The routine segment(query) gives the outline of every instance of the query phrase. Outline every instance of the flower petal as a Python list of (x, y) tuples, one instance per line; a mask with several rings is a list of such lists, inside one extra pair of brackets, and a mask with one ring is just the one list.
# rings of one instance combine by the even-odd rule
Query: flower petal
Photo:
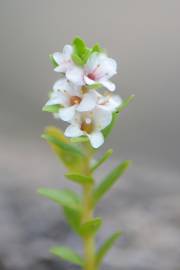
[(81, 131), (78, 125), (69, 125), (66, 129), (64, 135), (68, 137), (78, 137), (83, 135), (84, 134), (82, 130)]
[(97, 148), (101, 146), (104, 142), (104, 138), (103, 134), (99, 131), (98, 132), (94, 132), (90, 134), (87, 134), (87, 135), (89, 138), (91, 144), (93, 148)]
[(63, 78), (64, 79), (61, 79), (55, 82), (53, 86), (53, 90), (55, 91), (62, 90), (62, 91), (64, 90), (69, 92), (71, 88), (71, 86), (69, 82), (68, 83), (67, 79)]
[(51, 96), (47, 103), (45, 104), (48, 105), (52, 105), (59, 104), (65, 106), (67, 106), (69, 102), (69, 101), (68, 97), (61, 92), (53, 92), (52, 91)]
[(108, 80), (100, 80), (99, 82), (105, 87), (109, 90), (111, 91), (115, 91), (116, 87), (115, 84)]
[(74, 83), (74, 84), (78, 85), (82, 85), (84, 84), (83, 75), (83, 70), (80, 68), (78, 67), (74, 67), (69, 70), (67, 70), (66, 75), (67, 79)]
[(97, 82), (91, 79), (86, 76), (84, 76), (84, 80), (86, 84), (91, 85), (95, 84)]
[(116, 95), (111, 95), (113, 96), (107, 97), (109, 96), (100, 98), (99, 103), (99, 105), (100, 107), (110, 111), (113, 112), (122, 104), (122, 100), (120, 96)]
[(85, 68), (87, 73), (91, 73), (94, 69), (96, 69), (99, 64), (105, 59), (108, 57), (105, 54), (101, 53), (94, 52), (90, 57), (88, 60)]
[(58, 65), (61, 64), (62, 60), (63, 62), (63, 57), (62, 53), (58, 52), (54, 52), (56, 53), (52, 53), (54, 54), (52, 55), (55, 61)]
[(106, 80), (110, 78), (114, 75), (116, 74), (117, 64), (115, 60), (106, 56), (105, 54), (101, 53), (93, 53), (90, 57), (85, 67), (86, 74), (93, 74), (94, 78), (95, 76), (95, 81), (98, 81), (102, 79)]
[(63, 49), (63, 54), (66, 58), (70, 58), (73, 52), (73, 47), (70, 45), (65, 45)]
[(105, 109), (100, 108), (96, 108), (95, 112), (94, 110), (94, 115), (95, 129), (100, 131), (101, 130), (103, 129), (111, 123), (112, 119), (112, 112), (109, 111)]
[(109, 99), (109, 103), (108, 101), (106, 108), (107, 109), (113, 112), (114, 111), (121, 105), (123, 101), (120, 96), (116, 95), (114, 95)]
[(97, 101), (97, 96), (95, 92), (93, 91), (89, 91), (88, 93), (84, 94), (83, 98), (81, 102), (77, 108), (77, 111), (81, 112), (86, 111), (90, 111), (94, 109), (96, 105)]
[(107, 56), (107, 58), (103, 60), (101, 67), (102, 70), (104, 71), (105, 75), (108, 79), (117, 73), (117, 64), (115, 60), (111, 58), (108, 58)]
[(54, 68), (54, 71), (57, 72), (64, 73), (66, 70), (66, 64), (65, 66), (62, 62), (60, 65)]
[(69, 121), (74, 117), (75, 113), (75, 109), (77, 105), (73, 105), (75, 106), (72, 106), (60, 109), (59, 113), (59, 117), (64, 121)]

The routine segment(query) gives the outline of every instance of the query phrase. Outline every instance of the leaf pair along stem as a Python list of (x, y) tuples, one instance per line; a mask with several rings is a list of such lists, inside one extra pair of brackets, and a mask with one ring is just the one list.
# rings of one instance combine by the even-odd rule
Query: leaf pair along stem
[(92, 166), (92, 160), (95, 152), (91, 147), (89, 143), (83, 142), (82, 148), (73, 144), (61, 136), (63, 135), (56, 130), (58, 129), (48, 128), (43, 136), (50, 144), (57, 155), (61, 158), (68, 169), (68, 172), (65, 176), (70, 180), (81, 186), (82, 190), (82, 197), (73, 190), (65, 189), (60, 190), (43, 188), (38, 190), (39, 194), (53, 201), (62, 207), (63, 207), (64, 213), (68, 223), (75, 232), (81, 237), (83, 244), (83, 255), (82, 257), (70, 248), (61, 246), (51, 248), (50, 252), (59, 257), (74, 264), (81, 266), (83, 270), (99, 270), (101, 266), (103, 259), (107, 253), (121, 234), (120, 232), (116, 232), (107, 238), (97, 251), (96, 249), (95, 240), (96, 233), (102, 225), (102, 221), (99, 217), (94, 217), (94, 210), (97, 204), (114, 185), (122, 174), (126, 171), (132, 161), (126, 160), (118, 165), (105, 177), (101, 180), (99, 184), (95, 184), (93, 173), (102, 164), (109, 159), (112, 154), (112, 150), (110, 149), (97, 161)]

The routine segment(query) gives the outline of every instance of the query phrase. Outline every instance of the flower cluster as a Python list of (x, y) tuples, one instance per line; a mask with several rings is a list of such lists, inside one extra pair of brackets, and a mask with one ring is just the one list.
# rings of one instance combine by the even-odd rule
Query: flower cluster
[(60, 73), (61, 77), (54, 85), (48, 101), (45, 105), (46, 110), (54, 113), (55, 117), (64, 121), (69, 124), (65, 131), (65, 136), (73, 138), (74, 137), (87, 136), (93, 148), (99, 148), (104, 142), (103, 129), (107, 127), (112, 121), (112, 115), (122, 103), (121, 98), (117, 95), (112, 94), (116, 87), (114, 83), (110, 81), (111, 77), (116, 74), (117, 66), (116, 61), (108, 57), (102, 49), (97, 45), (90, 49), (86, 47), (86, 44), (80, 38), (76, 38), (71, 45), (66, 45), (63, 49), (62, 53), (56, 52), (50, 56), (56, 72)]

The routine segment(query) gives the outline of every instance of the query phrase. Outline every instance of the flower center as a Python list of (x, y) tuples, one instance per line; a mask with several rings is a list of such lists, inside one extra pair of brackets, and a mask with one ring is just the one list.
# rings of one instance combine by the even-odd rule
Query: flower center
[(72, 96), (70, 99), (70, 104), (73, 105), (80, 104), (81, 100), (82, 99), (78, 96)]
[(89, 79), (94, 80), (96, 79), (96, 77), (94, 73), (89, 73), (87, 76)]
[(94, 126), (92, 121), (91, 118), (87, 118), (82, 122), (81, 126), (81, 130), (84, 131), (89, 134), (90, 133), (93, 131)]
[(82, 94), (86, 94), (89, 90), (86, 86), (82, 86), (81, 88), (81, 92)]

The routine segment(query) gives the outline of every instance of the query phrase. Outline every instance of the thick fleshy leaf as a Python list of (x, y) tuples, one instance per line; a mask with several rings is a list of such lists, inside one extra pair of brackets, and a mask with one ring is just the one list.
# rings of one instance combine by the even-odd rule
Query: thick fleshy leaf
[(75, 64), (82, 66), (83, 65), (83, 61), (77, 54), (73, 53), (72, 55), (72, 59)]
[(131, 163), (131, 161), (127, 160), (125, 161), (113, 169), (97, 187), (95, 188), (94, 193), (94, 203), (96, 204), (107, 192), (117, 181), (121, 175), (125, 172)]
[(88, 137), (83, 135), (83, 136), (78, 137), (74, 138), (72, 138), (69, 140), (73, 143), (87, 142), (89, 140)]
[(67, 189), (61, 190), (44, 188), (40, 188), (39, 190), (38, 188), (38, 193), (43, 196), (47, 198), (64, 207), (67, 207), (74, 210), (79, 211), (77, 212), (81, 211), (80, 200), (76, 193), (71, 190)]
[(51, 63), (54, 68), (56, 68), (58, 66), (58, 62), (57, 64), (52, 54), (50, 54), (49, 57)]
[(100, 53), (101, 53), (105, 50), (102, 49), (98, 43), (96, 43), (91, 50), (91, 53), (97, 52)]
[(77, 265), (82, 266), (83, 266), (83, 260), (76, 252), (69, 248), (61, 246), (58, 246), (54, 247), (50, 249), (50, 253), (56, 256), (62, 258), (60, 259), (64, 259), (64, 260)]
[(81, 235), (89, 235), (96, 234), (97, 232), (100, 228), (102, 224), (102, 219), (100, 218), (95, 218), (87, 222), (82, 224), (80, 230)]
[(98, 268), (101, 263), (103, 259), (108, 252), (111, 248), (115, 242), (121, 235), (123, 233), (119, 232), (117, 232), (112, 235), (106, 240), (105, 241), (101, 246), (97, 252), (96, 257), (96, 265)]
[(56, 113), (58, 113), (60, 109), (62, 106), (57, 104), (53, 105), (45, 105), (42, 109), (42, 111)]
[(78, 155), (82, 157), (84, 156), (83, 152), (81, 150), (74, 146), (69, 144), (67, 144), (59, 140), (52, 136), (45, 134), (43, 134), (42, 137), (43, 138), (51, 143), (52, 143), (57, 146), (63, 150), (68, 152), (71, 153)]
[(83, 175), (79, 174), (73, 174), (69, 173), (64, 175), (66, 176), (66, 177), (74, 182), (75, 182), (82, 185), (87, 184), (87, 183), (90, 184), (94, 182), (93, 178), (90, 176)]
[(108, 160), (111, 155), (112, 155), (113, 151), (114, 150), (110, 149), (106, 152), (105, 153), (92, 167), (91, 170), (92, 173), (94, 171), (102, 164), (107, 160)]
[[(86, 162), (86, 157), (80, 155), (73, 151), (66, 151), (66, 147), (60, 147), (59, 144), (54, 143), (54, 141), (48, 141), (48, 142), (52, 148), (52, 149), (57, 155), (68, 169), (71, 172), (75, 172), (77, 173), (82, 171), (84, 167), (84, 163)], [(71, 142), (68, 138), (64, 136), (63, 132), (61, 130), (54, 127), (47, 127), (45, 130), (44, 134), (52, 137), (61, 142), (61, 145), (68, 145), (73, 146)]]
[(90, 85), (87, 85), (87, 88), (90, 89), (97, 89), (102, 88), (102, 84), (100, 83), (94, 83)]
[(76, 54), (77, 52), (79, 56), (80, 54), (80, 56), (85, 52), (86, 48), (87, 48), (85, 43), (80, 37), (76, 37), (73, 41), (73, 46), (76, 52)]
[(109, 136), (114, 126), (120, 115), (120, 111), (121, 113), (129, 104), (134, 98), (134, 95), (131, 95), (131, 96), (124, 100), (120, 106), (112, 115), (113, 115), (111, 123), (104, 129), (103, 128), (102, 132), (105, 138)]
[(67, 222), (72, 229), (78, 234), (80, 235), (80, 229), (81, 217), (81, 213), (72, 209), (68, 207), (64, 207), (64, 214), (67, 221)]
[(89, 47), (88, 49), (85, 43), (81, 38), (77, 37), (73, 40), (73, 44), (74, 52), (72, 56), (72, 60), (78, 65), (82, 65), (81, 66), (85, 64), (89, 56), (90, 52)]

